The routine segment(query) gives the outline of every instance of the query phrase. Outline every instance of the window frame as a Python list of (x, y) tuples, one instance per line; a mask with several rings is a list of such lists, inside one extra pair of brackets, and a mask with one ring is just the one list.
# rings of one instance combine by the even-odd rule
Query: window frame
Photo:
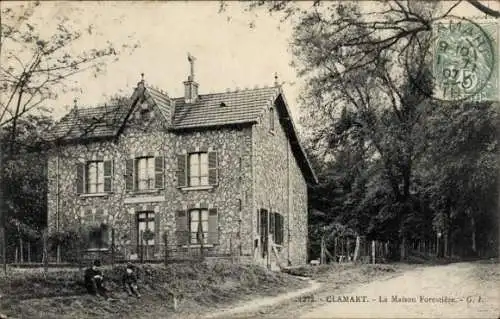
[[(87, 234), (88, 232), (88, 241), (89, 245), (87, 249), (88, 251), (92, 251), (109, 250), (111, 245), (110, 240), (110, 226), (104, 223), (102, 223), (98, 226), (93, 225), (88, 228)], [(98, 237), (92, 235), (99, 233)], [(94, 247), (93, 243), (98, 243)]]
[[(201, 242), (199, 242), (197, 237), (198, 227), (194, 231), (192, 228), (193, 217), (194, 213), (198, 215), (198, 219), (197, 221), (199, 225), (200, 221), (202, 225), (203, 235), (203, 245), (208, 245), (209, 231), (209, 208), (193, 208), (188, 211), (189, 214), (188, 217), (189, 244), (193, 245), (201, 245)], [(203, 212), (206, 212), (206, 219), (203, 219)], [(203, 223), (206, 223), (206, 229), (203, 228)]]
[[(156, 190), (155, 185), (156, 176), (155, 171), (155, 156), (142, 156), (134, 158), (134, 164), (135, 168), (134, 177), (135, 181), (134, 190), (139, 192), (143, 191), (147, 191)], [(145, 170), (147, 177), (146, 179), (140, 179), (141, 175), (140, 163), (145, 160)], [(141, 188), (141, 183), (145, 180), (147, 184), (147, 188)]]
[[(85, 162), (85, 177), (84, 194), (100, 194), (104, 193), (105, 176), (104, 171), (104, 160), (93, 160)], [(96, 164), (95, 173), (95, 183), (90, 183), (91, 179), (90, 170), (92, 164)], [(91, 185), (95, 185), (95, 191), (91, 192)], [(101, 178), (101, 183), (99, 183), (99, 178)], [(101, 186), (101, 189), (98, 187)]]
[[(151, 247), (155, 246), (156, 242), (156, 234), (155, 230), (156, 226), (156, 212), (152, 210), (147, 211), (140, 211), (136, 212), (136, 220), (137, 246), (146, 246)], [(154, 235), (152, 239), (145, 241), (141, 238), (141, 232), (140, 227), (141, 223), (145, 223), (146, 230), (152, 231)], [(152, 230), (149, 226), (151, 225), (148, 223), (152, 223)], [(145, 214), (145, 217), (141, 217), (142, 214)]]
[[(209, 178), (210, 174), (209, 169), (210, 171), (209, 158), (209, 152), (192, 152), (187, 154), (187, 167), (188, 171), (187, 178), (187, 187), (204, 187), (211, 186)], [(196, 156), (197, 162), (197, 175), (193, 175), (192, 164), (192, 159)], [(194, 178), (198, 180), (198, 184), (193, 184), (191, 180)], [(202, 155), (205, 155), (206, 161), (202, 163)], [(203, 170), (202, 167), (205, 166), (205, 174), (202, 173)], [(203, 184), (202, 181), (206, 181)]]

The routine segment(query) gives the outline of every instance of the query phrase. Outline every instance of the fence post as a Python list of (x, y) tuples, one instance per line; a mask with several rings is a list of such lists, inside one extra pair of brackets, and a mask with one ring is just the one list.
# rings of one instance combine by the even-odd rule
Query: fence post
[(334, 262), (338, 261), (336, 260), (337, 258), (337, 237), (335, 234), (334, 241), (334, 247), (333, 254), (335, 259)]
[(372, 240), (372, 264), (375, 264), (375, 257), (376, 259), (375, 252), (375, 242), (376, 241)]
[(165, 230), (163, 238), (164, 240), (164, 261), (166, 267), (168, 263), (168, 232), (166, 231)]
[(204, 260), (204, 237), (202, 234), (200, 244), (200, 256), (201, 260)]
[(43, 253), (42, 257), (44, 266), (44, 271), (46, 275), (48, 271), (48, 229), (46, 228), (45, 227), (42, 234), (43, 248)]
[(144, 263), (143, 252), (144, 248), (142, 236), (143, 235), (143, 231), (141, 230), (139, 233), (139, 240), (140, 246), (139, 244), (140, 252), (140, 260), (141, 264)]
[(113, 226), (111, 229), (111, 262), (113, 268), (115, 264), (115, 230)]
[(27, 254), (28, 262), (29, 263), (31, 263), (31, 245), (30, 243), (32, 242), (28, 241), (27, 244), (27, 250), (28, 256)]

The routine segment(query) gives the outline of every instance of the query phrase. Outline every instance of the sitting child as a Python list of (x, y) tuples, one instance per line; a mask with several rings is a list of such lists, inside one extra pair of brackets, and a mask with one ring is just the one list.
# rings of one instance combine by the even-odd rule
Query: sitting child
[(137, 280), (137, 275), (132, 264), (131, 263), (127, 263), (125, 275), (124, 273), (123, 278), (123, 285), (129, 296), (132, 296), (133, 294), (139, 298), (141, 297), (141, 296), (138, 291)]
[(88, 292), (89, 293), (94, 295), (98, 294), (106, 298), (108, 298), (106, 289), (103, 285), (103, 280), (104, 282), (102, 271), (98, 268), (102, 265), (99, 260), (95, 260), (92, 266), (85, 271), (84, 278), (85, 286)]

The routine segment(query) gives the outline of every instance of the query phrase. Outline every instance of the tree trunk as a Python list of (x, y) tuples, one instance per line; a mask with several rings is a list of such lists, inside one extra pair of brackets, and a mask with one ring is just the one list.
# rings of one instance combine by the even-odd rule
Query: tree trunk
[(448, 232), (445, 232), (444, 236), (444, 240), (443, 255), (445, 257), (449, 257), (448, 251), (449, 237)]
[(472, 232), (471, 236), (472, 242), (472, 247), (471, 247), (474, 254), (478, 253), (477, 252), (476, 239), (476, 229), (475, 220), (473, 216), (471, 216), (471, 220)]
[(403, 235), (400, 241), (400, 260), (402, 261), (406, 259), (406, 237)]
[(356, 244), (354, 254), (353, 261), (355, 262), (359, 259), (360, 247), (360, 236), (358, 236), (360, 235), (356, 236)]
[(372, 264), (375, 264), (376, 259), (375, 248), (375, 242), (376, 241), (372, 240), (371, 245), (372, 262)]
[(24, 256), (23, 241), (21, 236), (20, 234), (19, 243), (20, 251), (20, 255), (19, 262), (22, 263), (24, 262)]

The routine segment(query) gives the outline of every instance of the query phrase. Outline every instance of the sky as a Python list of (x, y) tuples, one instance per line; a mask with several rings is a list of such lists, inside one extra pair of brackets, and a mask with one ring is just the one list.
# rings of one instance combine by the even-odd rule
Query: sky
[[(54, 117), (58, 118), (67, 112), (77, 98), (77, 106), (88, 107), (102, 104), (111, 96), (118, 93), (130, 95), (143, 74), (147, 84), (165, 90), (170, 97), (183, 96), (183, 83), (189, 74), (188, 51), (195, 57), (195, 79), (199, 84), (200, 94), (273, 85), (275, 72), (277, 73), (290, 106), (292, 115), (297, 123), (299, 111), (296, 101), (304, 84), (291, 65), (292, 55), (288, 44), (292, 33), (291, 22), (279, 23), (279, 17), (263, 11), (245, 12), (241, 3), (230, 2), (225, 12), (219, 14), (219, 1), (133, 2), (58, 2), (43, 2), (37, 13), (48, 33), (54, 17), (65, 15), (76, 25), (84, 26), (93, 24), (92, 34), (74, 46), (75, 51), (101, 46), (108, 40), (116, 44), (140, 42), (140, 46), (131, 53), (120, 54), (118, 61), (108, 64), (105, 72), (96, 78), (91, 73), (80, 74), (73, 79), (81, 91), (62, 94), (53, 103)], [(452, 13), (459, 16), (481, 16), (480, 12), (466, 3), (462, 3)], [(500, 9), (499, 2), (485, 1), (493, 9)], [(10, 2), (9, 6), (17, 7), (20, 3)], [(365, 6), (371, 6), (372, 2), (366, 1)], [(450, 5), (455, 2), (447, 2), (444, 6)], [(311, 5), (304, 1), (303, 6)]]

